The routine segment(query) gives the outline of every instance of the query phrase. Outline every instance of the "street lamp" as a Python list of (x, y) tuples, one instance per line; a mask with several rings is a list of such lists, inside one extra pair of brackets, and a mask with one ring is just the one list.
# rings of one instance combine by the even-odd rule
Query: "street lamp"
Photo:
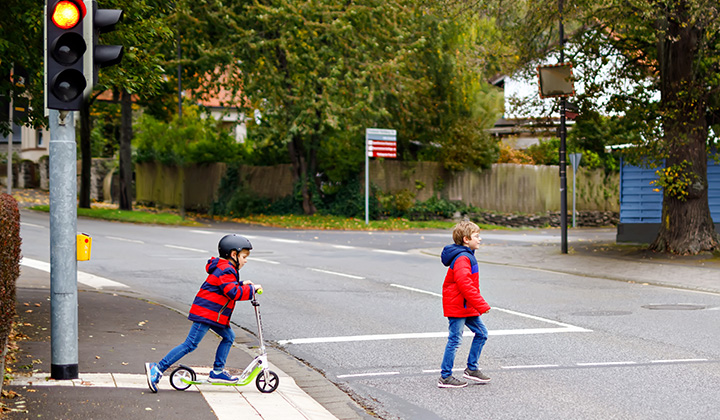
[(568, 251), (567, 240), (567, 183), (566, 128), (566, 97), (574, 95), (574, 88), (572, 76), (572, 67), (570, 63), (564, 63), (564, 30), (562, 18), (562, 11), (563, 5), (562, 0), (558, 0), (559, 8), (559, 27), (560, 41), (559, 45), (560, 53), (559, 64), (551, 66), (538, 66), (540, 97), (546, 98), (560, 97), (560, 126), (559, 130), (560, 144), (559, 157), (561, 201), (561, 250), (566, 255)]

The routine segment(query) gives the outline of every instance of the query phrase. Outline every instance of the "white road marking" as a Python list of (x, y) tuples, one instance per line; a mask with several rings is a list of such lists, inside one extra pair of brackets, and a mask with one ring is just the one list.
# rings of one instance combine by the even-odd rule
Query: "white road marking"
[(31, 223), (24, 222), (20, 222), (20, 225), (23, 226), (39, 228), (45, 228), (45, 226), (41, 225), (39, 225)]
[(542, 365), (527, 365), (505, 366), (501, 366), (501, 369), (532, 369), (553, 368), (558, 367), (561, 365), (553, 364), (546, 364)]
[[(513, 315), (527, 318), (542, 322), (549, 323), (561, 326), (571, 330), (574, 332), (592, 332), (589, 330), (579, 327), (549, 319), (540, 317), (511, 310), (494, 307), (491, 310), (503, 312)], [(402, 285), (394, 284), (389, 284), (391, 286), (411, 291), (430, 295), (438, 297), (442, 297), (442, 295), (438, 293), (424, 290)]]
[(146, 243), (145, 242), (140, 240), (130, 239), (120, 237), (110, 236), (106, 236), (106, 238), (114, 240), (122, 241), (127, 242), (142, 244)]
[(430, 295), (438, 297), (442, 297), (442, 295), (438, 293), (423, 290), (407, 286), (395, 284), (390, 284), (390, 286), (407, 290)]
[(356, 248), (352, 246), (342, 245), (332, 245), (332, 247), (339, 249), (354, 249)]
[(320, 272), (327, 274), (335, 275), (345, 277), (356, 279), (364, 279), (364, 277), (349, 274), (331, 271), (320, 269), (308, 267), (308, 269), (313, 271)]
[(190, 230), (190, 232), (201, 234), (212, 235), (216, 234), (219, 232), (201, 230)]
[(254, 261), (271, 264), (275, 264), (276, 265), (281, 263), (279, 262), (273, 261), (260, 258), (251, 257), (249, 261)]
[[(447, 338), (449, 332), (444, 331), (440, 332), (408, 333), (363, 335), (345, 336), (323, 337), (298, 338), (278, 341), (279, 345), (294, 344), (307, 344), (330, 343), (385, 340), (414, 339), (443, 338)], [(522, 335), (563, 333), (574, 332), (591, 332), (590, 330), (586, 330), (579, 327), (573, 328), (537, 328), (523, 329), (501, 330), (489, 330), (488, 335), (493, 336)], [(463, 332), (463, 336), (470, 337), (475, 335), (471, 331), (467, 330)]]
[(406, 252), (390, 250), (378, 249), (373, 249), (372, 252), (382, 253), (398, 255), (407, 255), (408, 253)]
[(576, 366), (590, 367), (597, 366), (609, 366), (630, 365), (634, 365), (638, 363), (634, 361), (619, 361), (617, 362), (594, 362), (580, 363), (576, 363)]
[(301, 241), (297, 240), (293, 240), (277, 238), (271, 238), (270, 241), (283, 243), (296, 244), (301, 243)]
[(709, 360), (704, 358), (700, 358), (698, 359), (680, 359), (658, 360), (653, 360), (649, 363), (658, 363), (656, 364), (665, 363), (679, 363), (700, 362), (704, 362)]
[[(578, 366), (587, 367), (604, 367), (627, 366), (637, 365), (648, 362), (626, 361), (620, 362), (608, 362), (586, 363), (577, 363), (572, 365), (550, 364), (524, 365), (500, 366), (500, 369), (511, 370), (522, 370), (566, 368), (570, 368)], [(365, 373), (337, 375), (337, 378), (355, 378), (396, 375), (401, 374), (398, 372), (379, 372), (375, 373)], [(709, 360), (707, 359), (672, 359), (668, 360), (656, 360), (650, 361), (650, 363), (659, 364), (666, 363), (670, 364), (675, 363), (681, 363), (704, 362)], [(425, 374), (436, 374), (441, 372), (441, 369), (422, 369), (421, 372)], [(464, 371), (463, 367), (459, 368), (453, 368), (453, 371)]]
[[(441, 371), (441, 369), (426, 369), (421, 371), (424, 373), (440, 373)], [(453, 368), (452, 371), (464, 371), (465, 368)]]
[[(87, 286), (99, 289), (104, 288), (128, 288), (129, 286), (112, 280), (91, 274), (79, 271), (77, 271), (77, 282)], [(23, 257), (20, 262), (21, 265), (47, 272), (51, 272), (51, 266), (49, 263), (37, 260), (30, 259), (26, 257)]]
[[(309, 344), (366, 341), (410, 339), (447, 338), (447, 332), (427, 332), (425, 333), (413, 333), (379, 334), (345, 336), (325, 337), (297, 338), (277, 341), (279, 345), (296, 344)], [(488, 335), (499, 336), (522, 335), (567, 333), (586, 332), (593, 332), (591, 330), (541, 317), (500, 308), (493, 308), (492, 310), (501, 312), (559, 326), (561, 328), (535, 328), (504, 330), (492, 330), (488, 331)], [(391, 284), (391, 286), (419, 293), (428, 294), (437, 297), (441, 297), (441, 294), (411, 287), (395, 284)], [(312, 270), (362, 279), (362, 277), (351, 276), (340, 273), (336, 273), (310, 268)], [(473, 332), (465, 330), (462, 336), (473, 336)]]
[(370, 373), (356, 374), (352, 374), (338, 375), (337, 378), (363, 377), (384, 376), (398, 375), (401, 373), (396, 371), (391, 371), (393, 372), (382, 372)]
[(180, 246), (166, 244), (165, 247), (176, 249), (189, 251), (208, 254), (209, 252), (210, 251)]

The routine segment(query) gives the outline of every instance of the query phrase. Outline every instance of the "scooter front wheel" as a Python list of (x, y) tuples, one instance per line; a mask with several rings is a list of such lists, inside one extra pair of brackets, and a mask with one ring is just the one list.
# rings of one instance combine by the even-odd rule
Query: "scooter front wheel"
[(275, 391), (279, 385), (279, 379), (278, 375), (274, 372), (270, 370), (265, 370), (258, 375), (256, 379), (256, 386), (259, 391), (263, 393), (271, 393)]
[(170, 376), (170, 382), (173, 388), (180, 391), (184, 391), (192, 385), (191, 381), (192, 382), (196, 381), (196, 374), (194, 370), (188, 367), (181, 365), (172, 372)]

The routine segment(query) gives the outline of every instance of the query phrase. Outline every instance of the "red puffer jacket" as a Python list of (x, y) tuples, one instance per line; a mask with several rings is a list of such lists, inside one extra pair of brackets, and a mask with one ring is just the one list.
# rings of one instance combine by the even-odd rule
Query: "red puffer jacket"
[(481, 315), (490, 310), (490, 307), (480, 293), (479, 284), (479, 273), (477, 261), (474, 256), (474, 252), (468, 247), (453, 244), (445, 247), (441, 255), (441, 259), (444, 265), (449, 267), (443, 284), (442, 295), (444, 317), (468, 317)]

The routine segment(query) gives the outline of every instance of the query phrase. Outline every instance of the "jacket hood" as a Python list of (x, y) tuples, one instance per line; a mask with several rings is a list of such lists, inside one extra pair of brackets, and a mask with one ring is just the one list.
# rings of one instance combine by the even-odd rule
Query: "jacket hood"
[(206, 272), (209, 274), (213, 273), (217, 269), (223, 270), (229, 266), (232, 267), (229, 261), (227, 260), (215, 257), (213, 257), (208, 260), (206, 267)]
[(458, 254), (465, 252), (465, 253), (469, 253), (474, 256), (474, 251), (468, 247), (460, 245), (455, 244), (451, 244), (444, 247), (441, 255), (441, 260), (444, 266), (450, 266)]

